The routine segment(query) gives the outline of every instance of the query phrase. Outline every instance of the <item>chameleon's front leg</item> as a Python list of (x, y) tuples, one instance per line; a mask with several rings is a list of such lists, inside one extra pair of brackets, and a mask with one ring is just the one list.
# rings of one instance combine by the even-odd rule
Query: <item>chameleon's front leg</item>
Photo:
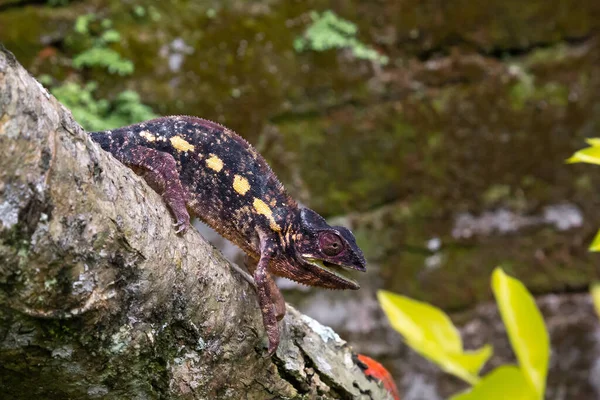
[(271, 259), (270, 254), (263, 253), (254, 273), (254, 278), (257, 290), (259, 303), (263, 319), (263, 324), (267, 334), (269, 343), (268, 350), (268, 356), (272, 356), (275, 352), (279, 344), (280, 339), (279, 334), (279, 328), (277, 323), (277, 319), (273, 305), (273, 294), (271, 285), (269, 284), (270, 276), (268, 270), (268, 265)]
[[(270, 273), (267, 273), (266, 277), (270, 292), (277, 321), (281, 321), (285, 315), (286, 311), (286, 303), (273, 277)], [(253, 259), (247, 256), (245, 260), (245, 264), (250, 274), (254, 275), (257, 267), (257, 262)], [(253, 282), (254, 286), (257, 285)]]

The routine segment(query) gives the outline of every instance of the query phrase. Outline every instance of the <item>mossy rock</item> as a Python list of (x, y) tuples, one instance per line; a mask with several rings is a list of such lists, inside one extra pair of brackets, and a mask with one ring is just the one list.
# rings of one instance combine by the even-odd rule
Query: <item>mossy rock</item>
[[(496, 1), (479, 4), (460, 2), (450, 7), (427, 1), (337, 3), (334, 12), (358, 26), (357, 37), (391, 59), (385, 67), (356, 59), (343, 50), (296, 53), (292, 43), (309, 25), (311, 10), (326, 11), (332, 4), (322, 1), (139, 2), (132, 4), (109, 0), (89, 2), (73, 2), (62, 8), (34, 5), (6, 7), (0, 11), (0, 39), (35, 76), (46, 72), (61, 80), (73, 74), (100, 82), (99, 96), (112, 99), (125, 89), (133, 89), (160, 114), (194, 114), (229, 125), (259, 147), (295, 197), (327, 216), (360, 212), (366, 220), (391, 208), (399, 215), (385, 218), (375, 229), (357, 222), (356, 228), (369, 257), (390, 275), (391, 289), (434, 300), (437, 304), (459, 307), (487, 296), (488, 274), (495, 264), (525, 268), (522, 277), (540, 291), (563, 289), (565, 285), (581, 288), (595, 273), (585, 247), (599, 219), (595, 201), (599, 178), (592, 166), (565, 166), (562, 161), (583, 145), (583, 139), (600, 132), (600, 44), (587, 38), (600, 26), (600, 2), (587, 0), (574, 7), (569, 3)], [(576, 205), (588, 221), (576, 234), (554, 232), (547, 226), (525, 234), (452, 244), (452, 220), (463, 211), (477, 215), (486, 210), (506, 208), (519, 215), (538, 215), (544, 207), (565, 202)], [(123, 40), (111, 47), (135, 63), (135, 74), (122, 78), (94, 68), (78, 71), (63, 66), (79, 47), (67, 40), (77, 16), (91, 12), (110, 19)], [(430, 272), (423, 266), (429, 255), (423, 244), (435, 236), (450, 245), (443, 257), (445, 267)], [(554, 246), (548, 266), (541, 268), (534, 254)], [(464, 291), (464, 279), (476, 276), (471, 289)], [(414, 249), (403, 253), (397, 248)]]

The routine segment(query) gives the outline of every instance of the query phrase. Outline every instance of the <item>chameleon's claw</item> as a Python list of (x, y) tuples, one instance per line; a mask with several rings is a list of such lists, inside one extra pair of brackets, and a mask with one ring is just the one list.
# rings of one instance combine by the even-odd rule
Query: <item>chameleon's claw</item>
[(271, 358), (275, 353), (277, 349), (278, 348), (271, 348), (271, 346), (265, 355), (264, 358)]
[(269, 340), (268, 350), (267, 351), (264, 356), (264, 358), (271, 358), (276, 352), (279, 343), (274, 343)]
[(276, 321), (275, 321), (273, 326), (267, 326), (266, 328), (268, 340), (268, 349), (265, 357), (272, 357), (275, 353), (279, 345), (280, 341), (280, 334), (278, 325)]
[(178, 228), (176, 231), (177, 234), (185, 234), (190, 226), (190, 225), (189, 221), (181, 220), (183, 221), (179, 221), (173, 224), (174, 227)]

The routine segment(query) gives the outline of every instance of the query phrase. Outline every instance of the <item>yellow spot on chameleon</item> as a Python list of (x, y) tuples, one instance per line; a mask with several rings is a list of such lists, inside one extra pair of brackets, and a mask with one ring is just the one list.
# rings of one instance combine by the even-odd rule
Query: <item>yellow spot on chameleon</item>
[(262, 200), (258, 198), (254, 198), (253, 206), (258, 214), (263, 215), (270, 219), (272, 218), (272, 212), (269, 206)]
[(254, 198), (253, 206), (257, 213), (264, 216), (268, 219), (270, 223), (270, 227), (273, 231), (280, 232), (281, 228), (275, 221), (273, 216), (272, 211), (268, 205), (262, 200), (257, 198)]
[(171, 145), (178, 151), (182, 152), (193, 151), (195, 147), (180, 136), (174, 136), (170, 138)]
[(250, 185), (247, 179), (246, 178), (239, 175), (235, 175), (234, 178), (233, 183), (233, 187), (236, 192), (242, 195), (245, 195), (250, 189)]
[(156, 141), (156, 136), (154, 135), (150, 132), (146, 130), (144, 130), (142, 131), (138, 134), (149, 142), (153, 142)]
[(276, 231), (274, 232), (279, 232), (281, 231), (281, 227), (273, 220), (274, 221), (270, 221), (270, 226), (271, 230)]
[(212, 169), (217, 172), (221, 171), (223, 167), (223, 162), (220, 158), (213, 154), (209, 156), (211, 157), (206, 160), (206, 164), (208, 168)]

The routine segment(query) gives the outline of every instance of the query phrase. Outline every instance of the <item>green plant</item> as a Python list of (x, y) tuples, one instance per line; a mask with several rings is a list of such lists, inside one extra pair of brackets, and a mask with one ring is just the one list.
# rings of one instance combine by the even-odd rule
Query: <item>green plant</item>
[[(568, 160), (567, 158), (567, 163), (578, 163), (580, 162), (593, 164), (600, 165), (600, 138), (592, 138), (585, 141), (591, 146), (575, 152)], [(590, 246), (590, 251), (600, 252), (600, 230), (593, 240)]]
[(550, 351), (548, 334), (541, 315), (532, 296), (520, 281), (505, 274), (500, 268), (496, 268), (492, 276), (492, 288), (512, 346), (519, 362), (519, 366), (511, 365), (500, 366), (483, 377), (479, 377), (479, 372), (492, 353), (492, 348), (488, 345), (474, 351), (464, 351), (459, 332), (445, 313), (436, 307), (385, 291), (378, 291), (378, 299), (393, 328), (402, 334), (409, 346), (450, 373), (469, 383), (472, 387), (468, 390), (454, 396), (451, 400), (483, 400), (506, 399), (539, 400), (543, 399)]
[(388, 64), (389, 58), (382, 55), (372, 48), (359, 41), (356, 37), (358, 30), (355, 24), (351, 22), (341, 18), (330, 10), (320, 13), (313, 11), (311, 15), (312, 22), (301, 37), (295, 38), (294, 45), (295, 50), (299, 52), (309, 50), (320, 52), (331, 49), (349, 49), (356, 58), (370, 60), (382, 65)]
[(77, 55), (72, 62), (74, 67), (80, 69), (84, 67), (102, 67), (107, 69), (111, 73), (116, 73), (120, 75), (130, 75), (134, 69), (133, 63), (129, 60), (124, 59), (115, 51), (108, 48), (96, 47), (87, 50)]
[(146, 16), (147, 12), (145, 7), (140, 5), (135, 5), (133, 9), (133, 13), (136, 17), (140, 18), (144, 18)]
[(132, 10), (132, 15), (138, 19), (143, 20), (148, 18), (155, 22), (160, 20), (161, 16), (157, 9), (153, 6), (145, 7), (141, 5), (135, 5)]
[(95, 131), (110, 129), (115, 127), (128, 125), (137, 122), (154, 118), (156, 117), (151, 108), (141, 103), (139, 96), (136, 92), (130, 91), (124, 91), (119, 94), (114, 101), (110, 101), (103, 99), (97, 100), (94, 96), (94, 92), (97, 87), (97, 83), (93, 82), (89, 82), (84, 85), (72, 82), (68, 82), (64, 84), (51, 89), (52, 94), (62, 103), (72, 111), (74, 117), (86, 130)]
[[(119, 42), (121, 37), (118, 31), (112, 29), (112, 22), (109, 18), (100, 20), (95, 14), (87, 14), (77, 17), (73, 31), (91, 41), (91, 46), (75, 56), (72, 61), (74, 67), (80, 69), (84, 67), (97, 67), (104, 68), (111, 73), (115, 73), (123, 76), (132, 74), (134, 70), (133, 61), (123, 58), (118, 52), (106, 46)], [(92, 22), (99, 22), (99, 27), (100, 31), (96, 33), (92, 32), (90, 26)]]
[[(119, 93), (113, 100), (97, 99), (95, 94), (98, 84), (93, 81), (81, 83), (74, 81), (68, 81), (56, 86), (51, 76), (43, 75), (38, 78), (43, 84), (49, 87), (51, 92), (57, 99), (71, 110), (75, 119), (87, 130), (92, 131), (104, 130), (126, 125), (153, 118), (157, 116), (148, 106), (144, 105), (136, 92), (128, 90)], [(93, 14), (87, 14), (77, 18), (73, 28), (75, 34), (80, 36), (90, 47), (75, 55), (71, 64), (78, 69), (85, 67), (95, 67), (104, 69), (111, 73), (126, 75), (133, 73), (133, 62), (120, 56), (116, 51), (107, 47), (109, 44), (118, 42), (121, 38), (119, 32), (112, 28), (112, 23), (110, 19), (101, 19)]]

